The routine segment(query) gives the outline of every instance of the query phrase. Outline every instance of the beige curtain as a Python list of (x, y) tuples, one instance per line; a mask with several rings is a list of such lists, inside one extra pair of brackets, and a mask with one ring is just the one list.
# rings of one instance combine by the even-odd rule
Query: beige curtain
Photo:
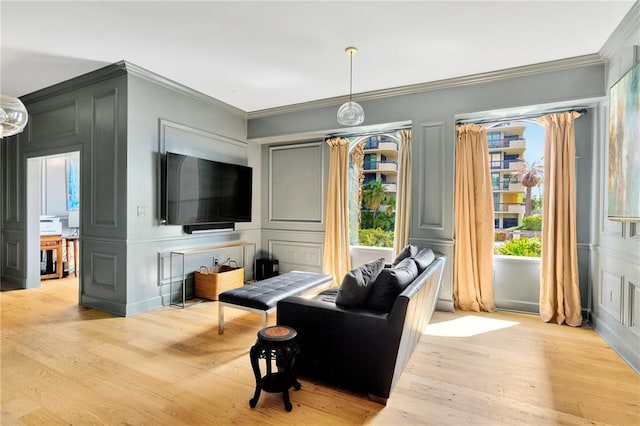
[(329, 147), (329, 173), (327, 187), (327, 196), (325, 218), (325, 236), (323, 258), (323, 272), (334, 277), (334, 285), (341, 283), (344, 276), (351, 268), (348, 235), (348, 156), (349, 140), (342, 138), (333, 138), (326, 140)]
[(457, 136), (455, 166), (455, 233), (454, 280), (454, 300), (456, 308), (463, 310), (495, 312), (495, 303), (493, 289), (493, 263), (494, 223), (493, 200), (487, 139), (485, 128), (474, 124), (467, 124), (457, 127)]
[(393, 246), (394, 258), (399, 252), (399, 251), (409, 243), (411, 207), (412, 169), (412, 150), (411, 145), (412, 139), (410, 130), (399, 130), (398, 135), (400, 140), (399, 151), (399, 170), (397, 180), (396, 205), (396, 213), (394, 233), (394, 242)]
[(574, 120), (580, 116), (576, 111), (544, 115), (538, 121), (545, 129), (543, 210), (542, 251), (540, 295), (540, 315), (543, 321), (578, 326), (582, 324), (581, 306), (577, 266), (577, 254), (575, 198), (575, 147)]

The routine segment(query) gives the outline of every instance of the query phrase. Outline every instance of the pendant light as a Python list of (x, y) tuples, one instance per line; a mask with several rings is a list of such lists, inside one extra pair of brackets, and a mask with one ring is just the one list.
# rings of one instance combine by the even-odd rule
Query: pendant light
[(350, 56), (350, 82), (349, 101), (340, 106), (337, 113), (337, 120), (339, 124), (347, 126), (353, 126), (362, 124), (364, 121), (364, 112), (362, 107), (356, 102), (352, 101), (352, 67), (353, 55), (357, 54), (358, 50), (356, 47), (347, 47), (344, 52)]
[(23, 103), (18, 98), (2, 95), (0, 95), (0, 138), (11, 136), (16, 134), (22, 132), (26, 125), (28, 120), (28, 113)]

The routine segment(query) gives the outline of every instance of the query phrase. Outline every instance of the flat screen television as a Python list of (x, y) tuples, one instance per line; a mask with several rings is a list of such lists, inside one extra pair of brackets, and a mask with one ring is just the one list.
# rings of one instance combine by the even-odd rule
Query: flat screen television
[(167, 152), (163, 164), (162, 217), (167, 225), (188, 225), (234, 223), (251, 221), (252, 203), (252, 168), (240, 165), (202, 159), (175, 153)]

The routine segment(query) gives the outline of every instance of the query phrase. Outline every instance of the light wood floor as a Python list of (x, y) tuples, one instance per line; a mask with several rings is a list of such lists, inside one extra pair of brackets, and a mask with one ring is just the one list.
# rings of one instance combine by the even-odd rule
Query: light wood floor
[(330, 425), (347, 424), (431, 425), (568, 424), (640, 424), (640, 378), (592, 330), (540, 323), (538, 317), (509, 313), (486, 314), (436, 313), (386, 407), (370, 401), (365, 397), (301, 379), (302, 390), (290, 392), (294, 411), (285, 413), (279, 394), (263, 394), (255, 410), (247, 405), (255, 387), (248, 352), (262, 321), (258, 315), (227, 309), (225, 335), (217, 335), (216, 302), (204, 303), (184, 309), (166, 307), (124, 319), (77, 305), (77, 280), (71, 279), (45, 281), (39, 289), (1, 292), (1, 425), (26, 424), (149, 424), (160, 425), (269, 424)]

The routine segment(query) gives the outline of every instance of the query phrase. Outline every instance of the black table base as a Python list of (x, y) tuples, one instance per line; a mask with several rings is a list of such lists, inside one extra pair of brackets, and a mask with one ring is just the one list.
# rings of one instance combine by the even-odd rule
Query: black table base
[[(288, 392), (291, 387), (298, 390), (302, 387), (296, 378), (294, 370), (295, 358), (300, 353), (300, 348), (296, 341), (297, 332), (293, 329), (285, 326), (275, 326), (265, 328), (259, 331), (256, 343), (250, 350), (250, 358), (256, 381), (256, 386), (254, 397), (248, 402), (252, 408), (256, 406), (262, 390), (272, 393), (282, 392), (285, 410), (290, 412), (292, 408)], [(266, 374), (262, 376), (259, 363), (260, 359), (266, 359)], [(277, 371), (273, 371), (272, 363), (275, 359)]]

